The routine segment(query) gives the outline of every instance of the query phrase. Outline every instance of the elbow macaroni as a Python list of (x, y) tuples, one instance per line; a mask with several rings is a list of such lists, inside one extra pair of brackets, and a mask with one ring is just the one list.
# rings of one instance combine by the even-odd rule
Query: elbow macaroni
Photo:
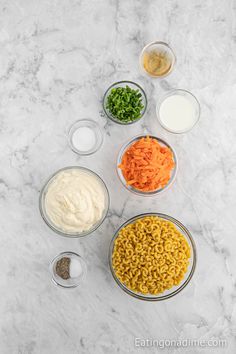
[(163, 219), (156, 216), (148, 216), (139, 219), (121, 229), (114, 243), (114, 247), (112, 257), (113, 268), (117, 277), (126, 287), (135, 292), (156, 295), (177, 285), (182, 281), (188, 268), (191, 251), (190, 247), (185, 237), (177, 229), (172, 222)]

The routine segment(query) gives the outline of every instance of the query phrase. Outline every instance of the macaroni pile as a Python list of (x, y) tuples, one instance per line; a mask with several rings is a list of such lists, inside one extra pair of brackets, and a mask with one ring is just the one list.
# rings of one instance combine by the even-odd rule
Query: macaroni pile
[(135, 292), (155, 295), (163, 292), (178, 284), (183, 280), (189, 264), (189, 259), (191, 254), (189, 245), (186, 239), (177, 229), (172, 222), (163, 219), (156, 216), (148, 216), (139, 219), (121, 229), (114, 243), (114, 247), (112, 257), (113, 268), (117, 277), (126, 287)]

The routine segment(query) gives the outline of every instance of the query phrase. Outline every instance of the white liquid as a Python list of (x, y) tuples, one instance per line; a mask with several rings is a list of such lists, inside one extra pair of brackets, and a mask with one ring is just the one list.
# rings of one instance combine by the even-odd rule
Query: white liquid
[(72, 143), (77, 150), (80, 151), (87, 152), (85, 151), (90, 151), (95, 146), (96, 142), (96, 137), (94, 132), (91, 128), (87, 127), (79, 127), (73, 134), (72, 139)]
[(198, 118), (196, 107), (193, 101), (189, 98), (179, 94), (175, 94), (168, 97), (162, 102), (160, 107), (159, 114), (160, 120), (164, 127), (165, 127), (171, 131), (176, 132), (183, 132), (188, 130), (192, 128), (196, 122)]

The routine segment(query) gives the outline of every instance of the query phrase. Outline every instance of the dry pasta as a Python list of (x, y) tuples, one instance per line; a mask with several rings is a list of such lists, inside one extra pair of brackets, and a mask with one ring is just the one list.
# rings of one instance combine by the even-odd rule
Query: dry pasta
[(118, 279), (127, 287), (132, 291), (144, 294), (150, 294), (155, 295), (163, 292), (180, 283), (183, 279), (187, 270), (191, 253), (190, 247), (186, 239), (172, 222), (166, 220), (156, 216), (147, 216), (137, 220), (121, 229), (114, 243), (114, 247), (112, 257), (113, 268)]

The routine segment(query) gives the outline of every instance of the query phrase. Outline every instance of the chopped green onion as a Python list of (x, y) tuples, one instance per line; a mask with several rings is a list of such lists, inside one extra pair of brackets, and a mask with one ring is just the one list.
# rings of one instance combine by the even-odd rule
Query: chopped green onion
[(121, 87), (113, 88), (107, 98), (106, 107), (112, 115), (113, 117), (122, 122), (125, 123), (133, 122), (141, 117), (144, 106), (142, 103), (142, 95), (139, 89), (135, 90), (126, 85), (126, 87)]

